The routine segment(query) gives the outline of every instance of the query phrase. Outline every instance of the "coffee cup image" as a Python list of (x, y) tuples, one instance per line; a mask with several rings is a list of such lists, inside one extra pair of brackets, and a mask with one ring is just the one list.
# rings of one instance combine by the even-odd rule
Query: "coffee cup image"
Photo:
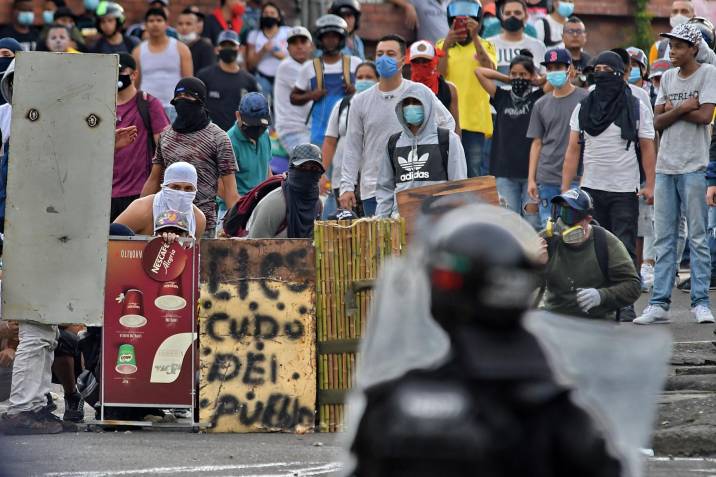
[(133, 345), (129, 344), (122, 344), (119, 348), (115, 369), (118, 373), (127, 375), (132, 374), (137, 372), (135, 349)]
[(122, 315), (119, 319), (120, 324), (129, 328), (137, 328), (145, 326), (147, 322), (147, 318), (144, 316), (143, 293), (141, 290), (135, 289), (129, 289), (124, 293), (123, 304), (123, 310)]
[(180, 310), (186, 307), (187, 303), (186, 299), (182, 297), (182, 291), (180, 282), (175, 280), (160, 283), (158, 295), (154, 302), (155, 306), (160, 309), (166, 311), (175, 311)]

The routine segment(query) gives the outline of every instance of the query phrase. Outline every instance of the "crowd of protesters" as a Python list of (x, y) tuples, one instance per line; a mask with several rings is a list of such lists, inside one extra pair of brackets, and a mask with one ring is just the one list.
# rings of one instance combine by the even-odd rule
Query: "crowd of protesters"
[[(716, 207), (716, 169), (716, 146), (711, 135), (716, 101), (715, 33), (709, 19), (697, 17), (690, 1), (673, 1), (670, 33), (662, 34), (648, 52), (626, 44), (604, 52), (589, 51), (588, 32), (572, 0), (459, 0), (437, 3), (420, 0), (391, 0), (417, 35), (412, 45), (396, 34), (386, 34), (372, 47), (360, 37), (361, 5), (357, 0), (334, 0), (314, 25), (289, 25), (280, 7), (271, 2), (220, 0), (212, 12), (189, 6), (175, 18), (170, 17), (169, 0), (149, 0), (141, 22), (129, 25), (121, 1), (85, 0), (83, 12), (72, 11), (63, 0), (12, 0), (11, 24), (0, 28), (0, 129), (2, 136), (0, 220), (4, 220), (14, 55), (19, 51), (119, 54), (116, 143), (110, 219), (131, 233), (153, 234), (165, 226), (167, 212), (181, 214), (171, 225), (195, 238), (225, 236), (311, 238), (316, 217), (399, 216), (395, 194), (410, 188), (475, 177), (494, 175), (500, 203), (523, 216), (543, 237), (544, 281), (542, 306), (558, 312), (644, 324), (667, 323), (674, 284), (691, 294), (691, 312), (698, 323), (714, 323), (708, 292), (716, 272)], [(0, 325), (0, 399), (11, 398), (5, 426), (39, 432), (60, 432), (68, 427), (47, 410), (48, 381), (30, 380), (10, 396), (8, 370), (16, 359), (18, 327)], [(65, 387), (66, 421), (79, 421), (82, 403), (73, 384), (74, 362), (56, 358), (51, 372)], [(56, 340), (51, 329), (33, 330), (20, 326), (20, 339), (39, 349)], [(649, 304), (638, 317), (633, 306), (641, 290), (651, 293)], [(77, 353), (72, 328), (65, 329), (64, 357)], [(690, 262), (690, 280), (679, 280), (679, 265)], [(35, 19), (37, 3), (42, 1), (43, 17)]]

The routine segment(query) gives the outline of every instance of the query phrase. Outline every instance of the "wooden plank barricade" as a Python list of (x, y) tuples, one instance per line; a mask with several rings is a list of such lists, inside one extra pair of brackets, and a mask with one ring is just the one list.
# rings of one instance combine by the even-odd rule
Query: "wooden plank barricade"
[(344, 430), (344, 420), (346, 415), (345, 398), (353, 384), (358, 344), (365, 328), (372, 294), (371, 290), (373, 282), (383, 261), (390, 256), (400, 255), (405, 247), (405, 222), (401, 220), (360, 219), (352, 221), (332, 221), (316, 222), (314, 230), (314, 241), (316, 257), (316, 305), (318, 345), (318, 429), (322, 432), (339, 432)]
[(209, 424), (208, 432), (261, 432), (274, 431), (305, 432), (314, 429), (316, 396), (315, 260), (311, 240), (227, 240), (205, 240), (201, 242), (201, 261), (199, 316), (200, 328), (200, 379), (199, 396), (200, 422)]

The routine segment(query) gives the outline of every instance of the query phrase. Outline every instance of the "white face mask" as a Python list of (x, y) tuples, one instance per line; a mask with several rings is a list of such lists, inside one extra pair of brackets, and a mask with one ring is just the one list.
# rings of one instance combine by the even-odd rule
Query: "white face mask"
[(689, 17), (687, 17), (683, 15), (678, 14), (670, 17), (670, 24), (672, 28), (674, 28), (678, 26), (686, 23), (689, 21)]
[(192, 205), (196, 195), (196, 192), (188, 192), (171, 189), (167, 187), (162, 187), (162, 193), (163, 197), (169, 210), (172, 210), (184, 213), (193, 213)]
[(185, 35), (179, 34), (178, 35), (179, 40), (185, 43), (189, 43), (192, 42), (197, 39), (199, 33), (195, 32), (191, 32)]

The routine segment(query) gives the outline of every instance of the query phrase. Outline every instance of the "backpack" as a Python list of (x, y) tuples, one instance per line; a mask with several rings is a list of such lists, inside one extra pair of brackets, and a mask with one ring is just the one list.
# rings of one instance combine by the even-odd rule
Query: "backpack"
[[(439, 127), (437, 129), (438, 139), (438, 143), (443, 164), (447, 176), (449, 156), (449, 148), (450, 130)], [(394, 163), (396, 146), (397, 142), (402, 134), (402, 131), (390, 136), (387, 148), (391, 166), (395, 177), (396, 172)]]
[(146, 91), (138, 91), (136, 95), (136, 105), (144, 126), (147, 132), (147, 149), (149, 153), (148, 170), (151, 170), (151, 162), (156, 150), (156, 144), (154, 138), (154, 132), (151, 121), (151, 117), (149, 111), (149, 99), (152, 98)]
[[(347, 90), (352, 85), (351, 74), (351, 56), (341, 54), (342, 70), (342, 74), (344, 86), (344, 90)], [(313, 59), (313, 65), (316, 77), (316, 90), (324, 89), (324, 67), (322, 58), (318, 57)], [(308, 124), (312, 115), (315, 105), (315, 101), (311, 107), (304, 124)]]
[(285, 179), (284, 175), (275, 175), (270, 177), (249, 191), (239, 199), (236, 203), (226, 214), (223, 220), (223, 228), (226, 234), (233, 237), (245, 237), (248, 233), (246, 227), (250, 217), (259, 202), (267, 195), (274, 190), (282, 186)]
[(543, 24), (544, 32), (544, 38), (543, 42), (547, 48), (557, 45), (562, 42), (561, 40), (553, 41), (551, 35), (551, 27), (546, 17), (540, 19)]
[[(586, 141), (585, 138), (585, 133), (580, 123), (579, 137), (580, 153), (578, 171), (580, 176), (582, 172), (584, 155)], [(640, 178), (640, 182), (644, 182), (646, 178), (642, 163), (642, 156), (640, 143), (637, 136), (637, 140), (634, 144), (639, 170)], [(640, 100), (637, 98), (632, 96), (632, 110), (636, 119), (635, 124), (635, 129), (638, 135), (640, 124)], [(627, 149), (629, 148), (631, 143), (627, 142)]]

